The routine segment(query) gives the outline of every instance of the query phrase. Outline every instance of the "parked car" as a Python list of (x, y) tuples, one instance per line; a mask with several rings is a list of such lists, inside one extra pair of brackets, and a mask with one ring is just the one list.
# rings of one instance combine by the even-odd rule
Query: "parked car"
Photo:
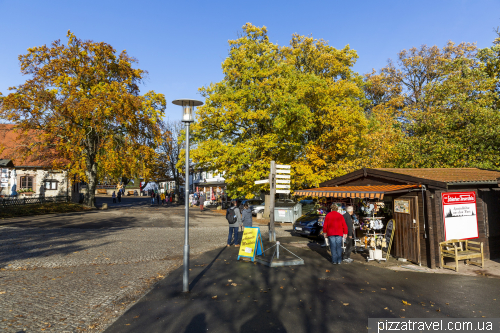
[(298, 235), (304, 236), (323, 237), (321, 234), (322, 230), (322, 226), (318, 222), (323, 220), (324, 216), (320, 214), (315, 210), (313, 210), (302, 216), (296, 220), (293, 224), (293, 232)]
[(250, 209), (253, 211), (254, 207), (258, 206), (263, 205), (264, 201), (260, 199), (246, 199), (241, 201), (240, 208), (242, 209), (245, 203), (247, 203), (248, 204)]
[[(265, 208), (265, 204), (263, 200), (261, 200), (261, 204), (257, 205), (255, 205), (252, 209), (252, 215), (256, 217), (257, 213), (263, 213)], [(281, 202), (286, 203), (293, 203), (294, 201), (290, 199), (278, 199), (280, 200), (276, 200), (275, 204), (277, 204)]]

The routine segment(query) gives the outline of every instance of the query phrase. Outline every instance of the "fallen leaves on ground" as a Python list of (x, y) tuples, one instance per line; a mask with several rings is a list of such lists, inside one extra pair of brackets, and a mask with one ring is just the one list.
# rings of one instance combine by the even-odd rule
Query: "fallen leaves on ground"
[(411, 304), (404, 300), (402, 300), (402, 303), (405, 305), (411, 305)]
[(345, 306), (348, 306), (350, 304), (348, 303), (341, 303)]
[(217, 294), (216, 296), (212, 296), (212, 299), (217, 299)]

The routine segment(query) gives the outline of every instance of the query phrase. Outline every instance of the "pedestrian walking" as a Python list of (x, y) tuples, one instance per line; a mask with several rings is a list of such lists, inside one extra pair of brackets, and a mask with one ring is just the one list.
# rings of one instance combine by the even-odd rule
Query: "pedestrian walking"
[(155, 199), (155, 195), (154, 191), (151, 191), (151, 203), (153, 206)]
[(226, 218), (229, 224), (229, 233), (227, 243), (228, 247), (234, 244), (236, 248), (240, 246), (239, 233), (239, 227), (241, 224), (241, 215), (240, 211), (238, 207), (238, 202), (235, 200), (232, 207), (229, 208), (226, 213)]
[(242, 224), (244, 228), (247, 227), (252, 227), (252, 212), (250, 208), (249, 207), (248, 203), (245, 203), (244, 208), (242, 212)]
[(117, 202), (116, 199), (116, 195), (115, 191), (113, 191), (112, 196), (112, 203), (116, 203)]
[(156, 200), (158, 206), (160, 203), (160, 193), (157, 192), (156, 195)]
[(122, 196), (120, 191), (118, 191), (117, 198), (118, 199), (118, 203), (121, 203), (121, 196)]
[(162, 206), (164, 205), (165, 201), (165, 194), (163, 193), (162, 192), (160, 197)]
[(202, 193), (201, 191), (199, 200), (200, 202), (200, 211), (203, 211), (204, 209), (204, 203), (206, 199), (206, 197), (203, 191)]
[(342, 259), (342, 241), (347, 235), (348, 231), (346, 223), (343, 216), (338, 211), (338, 206), (335, 204), (331, 204), (331, 212), (326, 215), (323, 227), (323, 232), (326, 239), (327, 236), (329, 240), (332, 258), (332, 264), (340, 264)]
[(353, 246), (352, 242), (353, 242), (354, 231), (352, 218), (353, 212), (353, 207), (349, 205), (346, 209), (346, 212), (343, 216), (348, 230), (346, 239), (345, 240), (345, 245), (346, 247), (344, 255), (344, 259), (343, 261), (347, 263), (350, 263), (354, 260), (350, 258), (351, 251), (352, 253)]

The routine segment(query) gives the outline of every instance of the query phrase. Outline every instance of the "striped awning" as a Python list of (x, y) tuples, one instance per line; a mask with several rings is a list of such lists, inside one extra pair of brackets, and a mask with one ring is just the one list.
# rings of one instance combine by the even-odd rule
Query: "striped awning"
[(329, 187), (325, 187), (301, 190), (294, 191), (294, 195), (317, 197), (353, 198), (360, 198), (383, 199), (384, 195), (387, 194), (395, 193), (414, 188), (419, 188), (419, 185), (378, 185), (374, 186), (347, 186)]

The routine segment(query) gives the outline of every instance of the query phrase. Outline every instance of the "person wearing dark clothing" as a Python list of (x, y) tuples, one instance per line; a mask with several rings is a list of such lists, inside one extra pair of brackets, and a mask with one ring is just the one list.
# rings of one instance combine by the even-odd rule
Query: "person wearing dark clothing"
[(331, 212), (326, 215), (323, 227), (323, 232), (326, 239), (327, 236), (329, 241), (332, 257), (332, 264), (340, 264), (342, 259), (342, 239), (346, 237), (348, 231), (346, 223), (343, 216), (337, 211), (339, 207), (335, 204), (332, 204), (331, 208)]
[(248, 204), (245, 204), (244, 207), (242, 214), (242, 219), (243, 227), (252, 227), (252, 212)]
[(344, 255), (344, 259), (343, 261), (347, 263), (351, 263), (354, 259), (349, 258), (353, 248), (353, 242), (354, 230), (352, 218), (353, 211), (353, 207), (349, 205), (346, 209), (346, 213), (343, 216), (347, 226), (348, 232), (347, 231), (347, 236), (345, 241), (346, 247)]
[(150, 194), (151, 199), (151, 203), (153, 206), (155, 199), (155, 194), (152, 190)]
[[(227, 212), (226, 213), (226, 217), (230, 222), (229, 217), (230, 215), (236, 217), (234, 218), (233, 219), (233, 223), (229, 223), (229, 233), (228, 237), (227, 244), (228, 247), (232, 245), (234, 243), (235, 247), (239, 247), (240, 245), (239, 232), (239, 228), (242, 222), (241, 214), (239, 209), (238, 206), (238, 202), (234, 201), (233, 207), (229, 208)], [(234, 237), (233, 239), (233, 235), (234, 233)]]
[(121, 201), (121, 197), (122, 195), (120, 191), (118, 191), (117, 195), (118, 203), (122, 202)]
[(115, 191), (113, 191), (112, 196), (112, 202), (114, 203), (118, 202), (116, 200), (116, 195)]
[(156, 200), (158, 206), (160, 203), (160, 194), (158, 191), (156, 194)]

